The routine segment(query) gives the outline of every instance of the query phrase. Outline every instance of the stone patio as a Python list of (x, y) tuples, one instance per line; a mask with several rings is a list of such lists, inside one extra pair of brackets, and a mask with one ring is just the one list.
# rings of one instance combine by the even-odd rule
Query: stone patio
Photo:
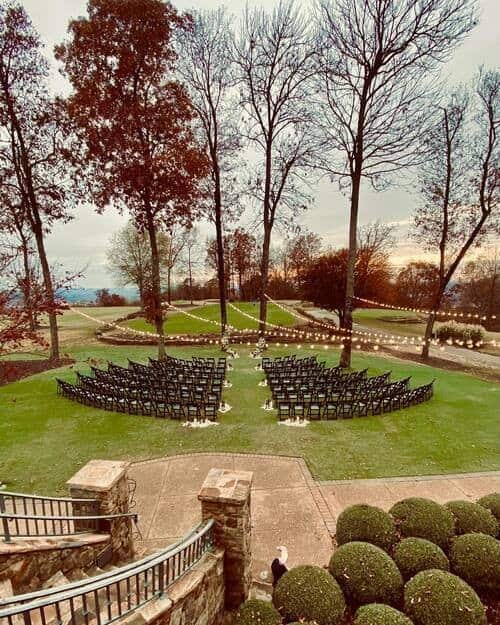
[(171, 457), (131, 464), (128, 475), (137, 481), (136, 499), (143, 539), (139, 546), (149, 551), (162, 548), (176, 541), (200, 521), (200, 503), (196, 497), (210, 469), (217, 468), (253, 472), (252, 508), (253, 548), (253, 575), (256, 580), (263, 571), (268, 571), (278, 545), (285, 545), (289, 551), (289, 566), (306, 563), (324, 565), (329, 561), (336, 517), (346, 506), (363, 502), (387, 509), (398, 500), (411, 496), (428, 497), (440, 502), (456, 499), (476, 499), (487, 493), (500, 490), (500, 472), (442, 476), (323, 482), (315, 482), (302, 458), (237, 454), (210, 454), (202, 453)]

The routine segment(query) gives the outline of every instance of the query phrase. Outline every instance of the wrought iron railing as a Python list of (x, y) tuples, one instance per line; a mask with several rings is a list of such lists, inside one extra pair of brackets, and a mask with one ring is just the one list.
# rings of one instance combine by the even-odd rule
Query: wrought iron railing
[[(95, 499), (55, 498), (0, 491), (0, 535), (6, 543), (13, 538), (60, 536), (75, 535), (90, 532), (103, 532), (103, 521), (110, 521), (125, 517), (130, 517), (137, 523), (137, 513), (99, 514), (99, 501)], [(81, 510), (73, 510), (73, 503), (82, 506)]]
[(213, 520), (209, 520), (201, 525), (176, 544), (164, 550), (143, 559), (107, 573), (63, 586), (0, 600), (0, 625), (17, 625), (20, 621), (25, 625), (31, 625), (68, 622), (75, 623), (80, 622), (85, 625), (106, 625), (130, 613), (153, 599), (165, 597), (169, 587), (192, 568), (213, 545)]

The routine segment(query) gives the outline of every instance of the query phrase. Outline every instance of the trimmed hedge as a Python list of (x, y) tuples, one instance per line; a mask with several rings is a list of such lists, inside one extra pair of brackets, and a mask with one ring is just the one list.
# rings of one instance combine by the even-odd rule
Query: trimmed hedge
[(476, 502), (480, 505), (490, 510), (490, 511), (495, 517), (500, 524), (500, 493), (495, 492), (482, 497)]
[(414, 621), (415, 625), (486, 625), (485, 609), (475, 591), (464, 581), (451, 573), (439, 570), (430, 570), (419, 573), (406, 584), (404, 592), (404, 612)]
[(449, 502), (444, 506), (451, 511), (455, 518), (455, 530), (457, 535), (473, 533), (481, 533), (490, 535), (496, 537), (498, 530), (498, 521), (489, 510), (477, 503), (459, 500)]
[(500, 593), (500, 541), (489, 535), (476, 533), (460, 535), (453, 541), (450, 551), (450, 561), (454, 572), (477, 590), (491, 591), (495, 593)]
[(402, 574), (404, 579), (408, 580), (421, 571), (431, 569), (437, 569), (449, 571), (450, 567), (449, 561), (446, 555), (439, 546), (425, 539), (410, 537), (402, 540), (394, 549), (393, 558)]
[(398, 539), (396, 527), (394, 520), (390, 515), (378, 507), (362, 504), (347, 507), (338, 517), (336, 528), (336, 539), (339, 546), (349, 542), (356, 541), (368, 542), (377, 546), (389, 552)]
[(403, 537), (417, 537), (426, 539), (438, 545), (445, 550), (455, 533), (455, 522), (453, 514), (445, 507), (429, 499), (416, 497), (411, 497), (397, 503), (390, 509), (389, 513), (394, 517), (397, 526), (400, 532)]
[(400, 572), (392, 558), (384, 551), (377, 546), (364, 542), (351, 542), (343, 545), (334, 552), (330, 560), (329, 567), (330, 572), (340, 585), (346, 596), (357, 605), (376, 603), (397, 604), (401, 599), (403, 587), (403, 579)]
[(235, 617), (234, 625), (279, 625), (281, 622), (281, 616), (274, 606), (268, 602), (256, 599), (250, 599), (242, 604), (238, 610)]
[(476, 343), (484, 341), (485, 331), (481, 325), (476, 325), (463, 323), (459, 323), (454, 321), (447, 321), (449, 322), (438, 323), (435, 330), (436, 338), (442, 341), (446, 341), (449, 339), (461, 341), (465, 343), (472, 343), (475, 348)]
[(326, 570), (316, 566), (303, 565), (293, 568), (284, 574), (277, 583), (273, 595), (273, 604), (279, 611), (286, 622), (303, 620), (316, 622), (317, 625), (339, 625), (343, 622), (346, 605), (343, 593), (339, 585)]
[(354, 620), (354, 625), (413, 625), (412, 621), (400, 611), (383, 604), (371, 604), (360, 607), (356, 612)]

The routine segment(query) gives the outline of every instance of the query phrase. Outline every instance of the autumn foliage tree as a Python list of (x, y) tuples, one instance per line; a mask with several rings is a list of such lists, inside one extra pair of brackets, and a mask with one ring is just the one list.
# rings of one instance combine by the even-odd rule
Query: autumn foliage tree
[[(339, 318), (340, 328), (344, 327), (346, 280), (349, 252), (347, 248), (329, 252), (313, 259), (301, 274), (300, 278), (303, 298), (314, 303), (315, 305), (335, 312)], [(391, 289), (391, 269), (387, 256), (383, 254), (374, 256), (369, 248), (361, 247), (357, 249), (357, 256), (355, 268), (355, 276), (359, 297), (370, 299), (382, 296), (386, 298)]]
[(0, 182), (2, 186), (3, 219), (7, 219), (6, 230), (21, 232), (33, 239), (42, 274), (44, 295), (40, 306), (48, 316), (50, 329), (50, 358), (59, 359), (59, 344), (57, 322), (58, 304), (56, 300), (56, 291), (45, 247), (45, 237), (56, 221), (63, 221), (70, 218), (66, 206), (73, 203), (71, 195), (75, 188), (69, 176), (70, 169), (65, 155), (66, 151), (57, 109), (52, 102), (47, 89), (48, 65), (41, 52), (41, 43), (23, 7), (16, 3), (3, 4), (0, 8)]
[(208, 173), (207, 159), (192, 131), (194, 111), (186, 91), (175, 78), (177, 55), (173, 41), (178, 32), (191, 27), (191, 19), (179, 14), (170, 3), (159, 0), (88, 0), (88, 16), (73, 20), (69, 27), (70, 39), (56, 48), (56, 57), (64, 64), (64, 72), (71, 82), (73, 92), (66, 101), (66, 111), (77, 139), (75, 143), (75, 160), (80, 164), (87, 183), (89, 195), (101, 212), (111, 203), (122, 211), (129, 210), (137, 228), (147, 233), (151, 248), (152, 277), (150, 309), (158, 337), (159, 358), (164, 357), (165, 353), (157, 230), (162, 227), (169, 231), (175, 223), (190, 225), (200, 198), (200, 182)]

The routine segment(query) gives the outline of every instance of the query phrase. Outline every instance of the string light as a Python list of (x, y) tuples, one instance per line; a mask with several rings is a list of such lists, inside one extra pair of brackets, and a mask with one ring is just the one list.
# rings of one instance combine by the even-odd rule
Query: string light
[(452, 317), (456, 319), (472, 319), (485, 321), (489, 319), (493, 320), (497, 318), (496, 314), (490, 315), (482, 315), (478, 313), (468, 313), (456, 311), (439, 311), (441, 310), (433, 311), (428, 309), (424, 309), (408, 307), (400, 307), (377, 301), (355, 296), (355, 299), (364, 303), (382, 308), (407, 312), (412, 312), (420, 314), (428, 315), (432, 314), (439, 317)]

